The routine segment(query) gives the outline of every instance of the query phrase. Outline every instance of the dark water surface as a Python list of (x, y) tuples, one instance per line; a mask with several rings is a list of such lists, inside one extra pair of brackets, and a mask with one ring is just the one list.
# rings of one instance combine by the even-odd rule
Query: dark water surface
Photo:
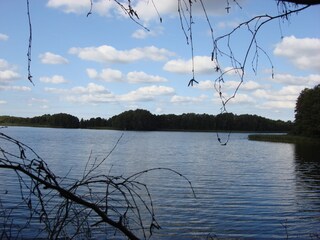
[[(227, 146), (219, 146), (215, 133), (177, 132), (124, 132), (122, 139), (99, 171), (126, 176), (150, 168), (164, 167), (174, 169), (188, 178), (192, 183), (196, 195), (195, 199), (187, 181), (169, 171), (157, 171), (143, 175), (140, 181), (147, 183), (153, 198), (156, 217), (162, 230), (156, 231), (152, 239), (205, 239), (211, 237), (245, 239), (314, 239), (320, 235), (320, 149), (316, 147), (288, 144), (248, 141), (245, 133), (231, 135), (231, 140)], [(49, 165), (57, 175), (63, 176), (70, 172), (69, 176), (80, 178), (90, 155), (100, 158), (106, 157), (123, 132), (118, 131), (55, 129), (40, 128), (10, 127), (1, 131), (6, 134), (19, 139), (33, 148)], [(0, 169), (0, 195), (2, 204), (14, 204), (19, 202), (19, 192), (13, 176)], [(21, 210), (15, 216), (18, 223), (24, 222)], [(3, 220), (0, 216), (0, 228), (3, 228)]]

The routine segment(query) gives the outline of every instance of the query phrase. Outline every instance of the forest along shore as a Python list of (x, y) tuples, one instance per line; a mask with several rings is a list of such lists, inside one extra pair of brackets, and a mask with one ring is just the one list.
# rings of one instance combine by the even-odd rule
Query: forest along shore
[(179, 115), (171, 114), (155, 115), (146, 110), (137, 109), (127, 111), (107, 119), (99, 117), (86, 120), (77, 117), (66, 113), (60, 113), (51, 115), (49, 114), (29, 118), (10, 116), (0, 116), (0, 126), (20, 126), (43, 127), (72, 128), (82, 128), (111, 129), (118, 130), (155, 131), (153, 130), (162, 131), (231, 131), (254, 132), (290, 132), (293, 127), (292, 121), (272, 120), (260, 116), (247, 114), (237, 115), (231, 113), (227, 113), (215, 115), (203, 114), (187, 113)]
[(306, 144), (311, 145), (309, 144), (316, 145), (320, 145), (320, 139), (318, 138), (307, 137), (303, 136), (299, 136), (287, 134), (276, 134), (278, 135), (270, 134), (251, 134), (253, 135), (249, 135), (248, 138), (250, 140), (257, 141), (276, 142), (287, 143), (302, 144)]

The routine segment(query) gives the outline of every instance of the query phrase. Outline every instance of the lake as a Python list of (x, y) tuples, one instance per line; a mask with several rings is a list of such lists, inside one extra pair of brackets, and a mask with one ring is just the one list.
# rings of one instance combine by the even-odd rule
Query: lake
[[(187, 181), (173, 172), (162, 170), (155, 171), (144, 174), (139, 181), (146, 183), (152, 196), (156, 218), (162, 229), (155, 231), (151, 239), (269, 239), (314, 239), (320, 236), (320, 149), (314, 146), (248, 141), (246, 133), (232, 133), (229, 142), (226, 146), (221, 146), (217, 140), (216, 133), (200, 132), (146, 132), (74, 129), (62, 129), (15, 127), (9, 127), (0, 131), (27, 144), (45, 160), (56, 175), (78, 178), (82, 176), (89, 156), (101, 159), (109, 153), (123, 134), (115, 149), (98, 171), (118, 175), (128, 176), (137, 172), (153, 168), (169, 168), (179, 172), (191, 181), (196, 197), (194, 197)], [(20, 196), (13, 175), (2, 169), (0, 169), (0, 194), (2, 205), (15, 202)], [(16, 214), (17, 221), (23, 222), (23, 214)], [(5, 221), (0, 216), (0, 232)], [(119, 233), (111, 238), (121, 239)], [(26, 231), (26, 239), (33, 232)], [(227, 137), (222, 134), (221, 138)]]

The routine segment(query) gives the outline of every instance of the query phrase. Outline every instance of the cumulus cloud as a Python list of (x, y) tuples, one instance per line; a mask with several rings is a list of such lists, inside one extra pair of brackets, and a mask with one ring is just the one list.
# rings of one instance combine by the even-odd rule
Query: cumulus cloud
[(51, 77), (40, 77), (40, 81), (45, 83), (49, 83), (56, 84), (66, 83), (67, 81), (68, 80), (64, 79), (64, 77), (59, 75), (55, 75)]
[(118, 70), (109, 68), (104, 69), (99, 73), (94, 69), (90, 68), (86, 70), (89, 77), (93, 79), (100, 80), (106, 82), (118, 82), (139, 83), (151, 83), (166, 82), (167, 80), (168, 79), (159, 76), (151, 75), (141, 71), (135, 71), (127, 73), (127, 75), (122, 74), (122, 72)]
[(68, 13), (82, 13), (89, 10), (87, 9), (90, 9), (90, 1), (84, 0), (71, 1), (69, 0), (50, 0), (47, 2), (47, 6), (51, 8), (55, 8), (60, 9), (65, 12)]
[[(256, 102), (255, 99), (247, 94), (237, 93), (235, 97), (230, 100), (229, 104), (251, 104)], [(231, 96), (226, 96), (229, 97)]]
[(156, 96), (164, 96), (174, 94), (174, 89), (170, 87), (153, 85), (152, 86), (142, 87), (123, 95), (118, 96), (118, 99), (122, 101), (129, 101), (127, 102), (136, 101), (149, 101), (154, 100)]
[(142, 48), (135, 48), (128, 50), (118, 50), (111, 46), (103, 45), (98, 47), (74, 48), (76, 47), (70, 49), (68, 53), (77, 55), (80, 59), (98, 62), (107, 63), (129, 63), (135, 61), (144, 59), (148, 60), (157, 61), (162, 61), (167, 60), (168, 57), (175, 54), (163, 48), (158, 48), (154, 46), (150, 46)]
[(276, 74), (275, 73), (274, 78), (270, 79), (275, 82), (290, 85), (299, 85), (312, 87), (318, 84), (320, 84), (320, 75), (316, 74), (311, 74), (307, 76), (294, 76), (290, 74)]
[[(262, 88), (264, 87), (258, 83), (254, 81), (246, 81), (241, 84), (239, 90), (242, 91), (250, 91)], [(225, 81), (225, 83), (223, 83), (222, 87), (227, 90), (234, 90), (239, 86), (240, 82), (239, 81), (235, 81), (229, 80), (231, 81)]]
[[(192, 62), (191, 58), (190, 60), (176, 59), (178, 60), (171, 60), (166, 63), (163, 68), (165, 71), (182, 74), (186, 74), (191, 72), (192, 68)], [(213, 61), (211, 61), (211, 58), (206, 56), (195, 56), (194, 58), (195, 72), (198, 74), (206, 74), (215, 73), (215, 68), (214, 70), (215, 65)]]
[[(49, 0), (47, 4), (47, 7), (58, 9), (66, 13), (84, 14), (89, 12), (91, 6), (90, 5), (90, 1), (84, 0), (71, 1), (69, 0)], [(96, 0), (98, 1), (94, 1), (92, 12), (97, 13), (100, 15), (105, 16), (110, 16), (111, 12), (119, 12), (119, 6), (114, 1)], [(120, 15), (119, 13), (117, 14)]]
[(144, 39), (150, 37), (155, 37), (161, 35), (163, 32), (163, 28), (161, 27), (157, 27), (159, 28), (153, 28), (149, 30), (151, 31), (147, 31), (144, 29), (137, 29), (132, 35), (133, 38), (140, 39)]
[(59, 94), (84, 94), (88, 93), (92, 94), (97, 93), (107, 93), (109, 92), (104, 86), (93, 83), (89, 83), (88, 85), (84, 87), (82, 86), (77, 86), (70, 89), (54, 88), (45, 88), (45, 91), (50, 93)]
[(7, 102), (8, 101), (0, 100), (0, 104), (6, 104)]
[(48, 101), (47, 99), (36, 98), (32, 97), (28, 102), (29, 102), (28, 105), (31, 106), (37, 106), (42, 109), (47, 109), (50, 107), (47, 105)]
[(194, 97), (184, 96), (175, 95), (171, 98), (170, 102), (174, 103), (191, 104), (198, 103), (204, 101), (204, 100), (208, 98), (207, 97), (206, 95), (202, 95), (198, 97)]
[[(142, 0), (132, 2), (132, 7), (137, 13), (141, 21), (146, 22), (153, 20), (159, 21), (159, 15), (163, 18), (167, 17), (178, 16), (177, 5), (177, 1), (167, 0), (154, 0), (152, 1)], [(73, 13), (80, 14), (87, 13), (90, 8), (90, 1), (84, 0), (71, 1), (69, 0), (49, 0), (47, 4), (48, 7), (57, 9), (61, 10), (66, 13)], [(128, 17), (128, 15), (124, 13), (120, 6), (113, 1), (99, 0), (94, 1), (92, 12), (102, 15), (107, 16), (114, 16), (115, 13), (117, 16)], [(217, 0), (204, 0), (202, 1), (206, 9), (207, 15), (218, 15), (225, 14), (226, 12), (227, 3), (225, 1)], [(194, 16), (198, 15), (202, 16), (204, 15), (202, 6), (200, 2), (195, 1), (192, 8)], [(231, 0), (229, 5), (232, 10), (235, 6), (235, 2)], [(240, 5), (245, 0), (236, 0)], [(182, 9), (186, 9), (186, 7), (183, 3)], [(127, 2), (122, 2), (125, 7)]]
[(104, 86), (93, 83), (89, 83), (86, 87), (82, 87), (82, 86), (75, 87), (71, 89), (71, 92), (76, 94), (93, 93), (102, 93), (109, 92)]
[(10, 64), (5, 60), (4, 59), (0, 59), (0, 83), (8, 83), (14, 80), (16, 80), (20, 78), (20, 75), (15, 71), (15, 67)]
[(31, 88), (30, 87), (22, 86), (1, 86), (0, 84), (0, 91), (17, 91), (22, 92), (31, 91)]
[(174, 94), (174, 89), (170, 87), (153, 85), (146, 87), (142, 87), (124, 94), (119, 94), (117, 95), (109, 91), (103, 86), (92, 83), (89, 83), (86, 87), (78, 86), (70, 89), (48, 88), (44, 90), (51, 93), (63, 95), (64, 99), (71, 102), (91, 103), (95, 103), (116, 102), (120, 102), (131, 103), (136, 102), (155, 101), (156, 97), (169, 96)]
[(87, 75), (92, 79), (101, 80), (107, 82), (119, 82), (123, 81), (123, 75), (121, 71), (113, 69), (108, 68), (101, 71), (101, 73), (99, 73), (94, 69), (88, 68), (90, 69), (86, 69)]
[[(154, 0), (154, 5), (149, 1), (138, 1), (134, 8), (138, 13), (140, 18), (144, 21), (159, 20), (159, 16), (178, 16), (177, 5), (177, 1), (167, 0)], [(203, 4), (206, 8), (207, 15), (218, 15), (225, 14), (227, 5), (226, 1), (216, 0), (202, 0)], [(202, 16), (204, 15), (202, 6), (200, 1), (194, 1), (192, 7), (193, 12), (194, 16)], [(230, 1), (230, 6), (232, 9), (235, 5), (234, 1)], [(182, 2), (182, 9), (186, 9), (186, 6)], [(243, 0), (237, 0), (240, 5)]]
[(194, 85), (195, 88), (202, 90), (213, 90), (214, 88), (214, 82), (210, 80), (207, 80), (203, 81), (199, 81), (199, 84)]
[(0, 33), (0, 41), (7, 41), (9, 38), (9, 36), (5, 34)]
[(112, 93), (101, 93), (97, 94), (86, 94), (79, 96), (70, 96), (70, 95), (66, 97), (66, 100), (70, 102), (79, 103), (98, 103), (113, 102), (115, 101), (114, 96)]
[(20, 78), (20, 75), (14, 71), (10, 70), (5, 70), (1, 71), (0, 69), (0, 83), (3, 82), (1, 83), (6, 83), (12, 81), (12, 80), (16, 80)]
[(296, 100), (300, 93), (304, 88), (304, 86), (286, 86), (278, 90), (271, 89), (265, 90), (267, 89), (259, 89), (253, 92), (253, 96), (257, 99), (265, 100), (262, 103), (257, 106), (258, 108), (267, 109), (278, 108), (282, 108), (293, 109), (295, 106)]
[(304, 70), (314, 70), (320, 73), (320, 38), (303, 38), (299, 39), (294, 36), (290, 36), (282, 39), (282, 41), (275, 46), (274, 53), (275, 55), (287, 58), (290, 61), (298, 68)]
[(295, 102), (291, 101), (287, 101), (283, 100), (285, 101), (269, 101), (265, 102), (258, 106), (258, 108), (265, 109), (294, 109), (295, 105)]
[(40, 54), (39, 57), (42, 63), (45, 64), (67, 64), (68, 62), (69, 61), (65, 58), (59, 55), (49, 52), (45, 52), (44, 54)]
[(151, 75), (148, 74), (144, 72), (140, 71), (132, 71), (134, 72), (129, 72), (127, 75), (127, 79), (129, 83), (149, 83), (166, 82), (167, 80), (168, 79), (159, 76)]

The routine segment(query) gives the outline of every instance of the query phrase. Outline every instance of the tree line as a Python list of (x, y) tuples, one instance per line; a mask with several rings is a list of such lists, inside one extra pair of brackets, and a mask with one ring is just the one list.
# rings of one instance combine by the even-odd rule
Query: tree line
[(320, 83), (311, 89), (305, 88), (300, 94), (297, 100), (295, 110), (295, 122), (293, 134), (298, 135), (320, 138)]
[(16, 125), (42, 127), (75, 128), (101, 128), (123, 130), (135, 130), (139, 131), (168, 130), (203, 131), (213, 131), (217, 130), (228, 131), (277, 131), (286, 132), (291, 131), (293, 125), (291, 121), (272, 120), (260, 116), (247, 114), (241, 115), (236, 115), (232, 113), (226, 113), (215, 115), (204, 114), (186, 113), (180, 115), (172, 114), (155, 115), (146, 110), (140, 109), (136, 109), (123, 112), (108, 119), (100, 118), (102, 117), (92, 118), (87, 120), (78, 118), (72, 115), (64, 113), (60, 113), (51, 115), (49, 114), (28, 118), (8, 116), (0, 116), (0, 125)]
[(304, 89), (300, 94), (297, 100), (295, 110), (295, 122), (287, 121), (273, 120), (259, 116), (246, 114), (238, 115), (231, 113), (226, 113), (215, 115), (204, 114), (186, 113), (180, 115), (170, 114), (155, 115), (146, 110), (140, 109), (126, 111), (107, 119), (99, 117), (85, 120), (66, 113), (50, 114), (28, 118), (9, 116), (0, 116), (0, 125), (13, 125), (43, 127), (76, 128), (102, 128), (122, 130), (140, 130), (144, 131), (161, 130), (209, 131), (215, 131), (219, 130), (226, 131), (262, 131), (285, 132), (289, 132), (295, 135), (299, 135), (320, 138), (320, 83), (311, 89)]

